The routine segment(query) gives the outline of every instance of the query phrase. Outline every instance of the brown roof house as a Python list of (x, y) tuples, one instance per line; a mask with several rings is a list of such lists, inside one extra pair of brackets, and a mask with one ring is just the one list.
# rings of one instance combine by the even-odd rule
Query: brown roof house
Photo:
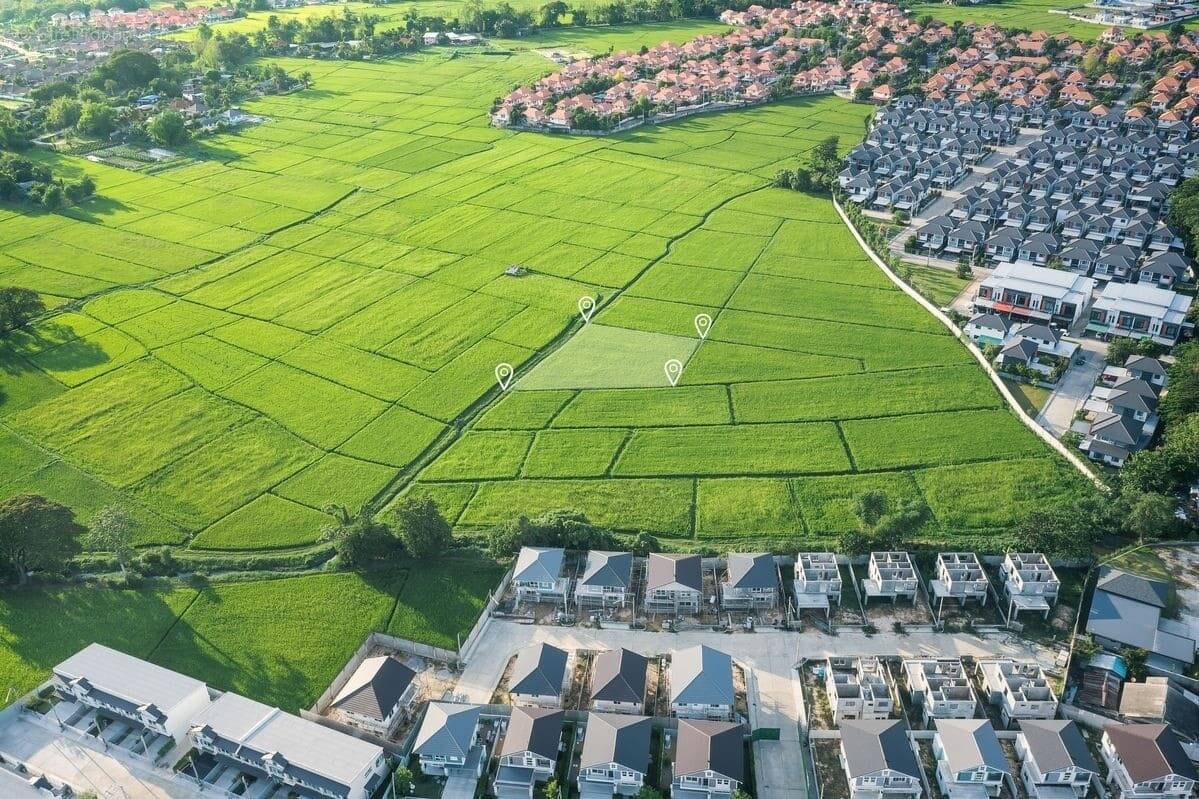
[(1108, 783), (1118, 799), (1187, 799), (1195, 789), (1197, 776), (1196, 771), (1175, 733), (1165, 724), (1113, 724), (1105, 728), (1102, 737), (1101, 754), (1109, 770)]

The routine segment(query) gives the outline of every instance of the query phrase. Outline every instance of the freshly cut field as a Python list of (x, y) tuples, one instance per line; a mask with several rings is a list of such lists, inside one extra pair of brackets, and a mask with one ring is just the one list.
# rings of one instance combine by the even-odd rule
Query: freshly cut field
[[(66, 214), (27, 216), (0, 209), (3, 281), (33, 288), (70, 307), (6, 342), (0, 387), (0, 494), (35, 490), (70, 503), (84, 520), (105, 504), (126, 504), (139, 522), (138, 541), (242, 552), (296, 548), (316, 542), (329, 504), (387, 503), (411, 484), (432, 492), (464, 535), (525, 513), (574, 506), (619, 531), (651, 530), (683, 549), (697, 539), (764, 545), (825, 542), (842, 527), (842, 494), (801, 492), (811, 479), (853, 486), (868, 473), (899, 486), (923, 485), (921, 471), (1016, 458), (1063, 470), (1010, 413), (963, 347), (871, 265), (825, 199), (767, 187), (774, 172), (832, 133), (846, 149), (860, 138), (868, 108), (828, 97), (794, 100), (600, 138), (515, 134), (486, 125), (491, 98), (553, 67), (532, 49), (506, 55), (437, 51), (374, 63), (283, 61), (285, 68), (313, 72), (314, 90), (249, 104), (271, 121), (197, 144), (187, 164), (151, 176), (64, 158), (59, 167), (96, 176), (102, 197)], [(989, 486), (938, 496), (930, 536), (975, 535), (1024, 505), (997, 482), (992, 515), (979, 513)], [(537, 39), (603, 49), (607, 40), (682, 39), (711, 24), (685, 22), (611, 29), (563, 29)], [(517, 379), (501, 397), (493, 375), (499, 362), (518, 368)], [(599, 299), (591, 324), (579, 326), (576, 302), (583, 296)], [(672, 358), (685, 366), (672, 388), (663, 367)], [(715, 321), (702, 341), (693, 322), (701, 312)]]

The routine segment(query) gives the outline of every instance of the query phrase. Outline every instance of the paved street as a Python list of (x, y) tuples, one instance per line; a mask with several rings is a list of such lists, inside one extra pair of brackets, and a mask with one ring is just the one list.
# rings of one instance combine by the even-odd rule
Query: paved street
[(83, 790), (91, 790), (104, 799), (202, 799), (205, 795), (180, 782), (168, 781), (146, 769), (132, 767), (128, 759), (118, 760), (97, 748), (87, 747), (72, 739), (58, 736), (49, 730), (22, 717), (18, 717), (0, 728), (0, 753), (27, 763), (35, 770)]
[(1079, 352), (1087, 357), (1085, 364), (1079, 365), (1072, 364), (1062, 377), (1058, 385), (1051, 394), (1036, 421), (1053, 435), (1059, 437), (1069, 430), (1076, 412), (1082, 405), (1099, 375), (1105, 367), (1106, 344), (1094, 338), (1081, 338)]
[(879, 634), (869, 638), (859, 634), (788, 633), (772, 631), (729, 634), (705, 630), (676, 633), (666, 633), (612, 629), (591, 629), (521, 624), (493, 619), (459, 680), (457, 692), (464, 701), (487, 703), (510, 657), (523, 647), (542, 641), (567, 649), (603, 649), (623, 647), (651, 656), (703, 643), (726, 652), (748, 669), (750, 721), (753, 728), (780, 728), (780, 740), (754, 743), (758, 799), (801, 799), (807, 796), (805, 757), (799, 726), (799, 690), (792, 671), (800, 658), (816, 659), (834, 655), (1008, 656), (1052, 665), (1052, 653), (1010, 637), (984, 639), (968, 634), (914, 633), (909, 635)]

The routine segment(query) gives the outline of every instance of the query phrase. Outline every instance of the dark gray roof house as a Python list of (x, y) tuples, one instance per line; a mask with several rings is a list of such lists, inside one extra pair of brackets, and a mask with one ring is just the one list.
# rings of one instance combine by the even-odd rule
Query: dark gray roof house
[(549, 708), (533, 707), (514, 707), (499, 754), (501, 757), (526, 752), (530, 752), (553, 761), (557, 758), (561, 738), (564, 715), (563, 711)]
[(642, 774), (647, 773), (650, 757), (650, 739), (652, 723), (648, 717), (592, 712), (588, 716), (580, 762), (581, 769), (614, 763)]
[(596, 701), (630, 703), (640, 703), (644, 701), (648, 660), (638, 653), (622, 648), (600, 652), (594, 659), (591, 683), (591, 700)]
[(1116, 644), (1142, 648), (1150, 652), (1150, 663), (1156, 662), (1166, 668), (1179, 664), (1188, 665), (1194, 662), (1196, 642), (1187, 635), (1186, 628), (1176, 622), (1161, 619), (1161, 612), (1165, 608), (1170, 588), (1168, 584), (1108, 567), (1103, 567), (1094, 591), (1086, 629), (1097, 637)]
[(595, 586), (629, 588), (633, 558), (632, 553), (591, 550), (588, 553), (585, 570), (579, 584)]
[(679, 719), (674, 772), (675, 778), (710, 771), (739, 783), (744, 781), (744, 731), (742, 725), (728, 722)]
[(732, 658), (728, 655), (703, 644), (678, 651), (673, 654), (669, 673), (672, 695), (672, 702), (680, 704), (698, 704), (716, 706), (732, 706), (734, 699), (732, 668)]
[(1038, 350), (1037, 342), (1027, 338), (1017, 337), (1004, 346), (999, 353), (1004, 362), (1011, 361), (1026, 363), (1031, 361), (1036, 357)]
[(984, 766), (989, 769), (1010, 774), (1010, 769), (994, 729), (988, 719), (960, 719), (946, 718), (936, 720), (937, 732), (949, 771), (954, 774)]
[(650, 591), (678, 586), (696, 591), (702, 591), (701, 558), (697, 555), (688, 555), (657, 553), (651, 553), (647, 560), (646, 590)]
[(568, 657), (567, 652), (554, 646), (543, 642), (532, 645), (521, 650), (514, 665), (509, 688), (510, 693), (527, 696), (557, 696), (561, 693), (564, 682)]
[(846, 720), (841, 723), (841, 740), (846, 769), (850, 779), (889, 770), (920, 780), (922, 772), (909, 739), (907, 724), (902, 720)]
[(416, 676), (416, 672), (393, 655), (366, 658), (331, 702), (330, 707), (382, 722), (391, 716), (397, 704), (411, 685)]
[(413, 751), (419, 755), (427, 756), (444, 756), (460, 758), (467, 758), (474, 743), (475, 732), (481, 711), (480, 706), (442, 702), (430, 702), (424, 719), (413, 746)]
[(1088, 746), (1076, 724), (1069, 720), (1021, 719), (1020, 724), (1021, 731), (1043, 774), (1073, 767), (1082, 769), (1098, 774), (1098, 768)]
[(728, 556), (727, 567), (727, 582), (730, 587), (749, 589), (772, 589), (779, 587), (779, 579), (773, 556), (768, 553), (745, 554), (741, 553), (733, 553)]

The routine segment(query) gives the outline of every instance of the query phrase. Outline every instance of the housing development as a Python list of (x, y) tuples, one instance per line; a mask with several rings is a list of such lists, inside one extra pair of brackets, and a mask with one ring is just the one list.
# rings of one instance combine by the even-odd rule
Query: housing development
[(0, 8), (0, 702), (0, 799), (1195, 799), (1199, 785), (1199, 103), (1199, 7), (1186, 2), (964, 3), (814, 0), (770, 4), (278, 1), (217, 4), (122, 2), (113, 7), (26, 0)]

